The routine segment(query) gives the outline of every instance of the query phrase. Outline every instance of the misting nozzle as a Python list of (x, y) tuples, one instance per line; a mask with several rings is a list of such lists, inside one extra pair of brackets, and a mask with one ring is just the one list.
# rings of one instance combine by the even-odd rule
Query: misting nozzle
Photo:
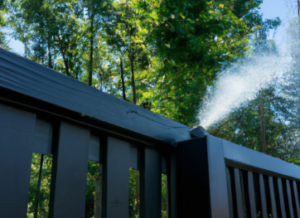
[(197, 126), (199, 127), (195, 127), (191, 129), (190, 130), (190, 134), (192, 138), (202, 138), (209, 134), (206, 129), (205, 129), (201, 126)]

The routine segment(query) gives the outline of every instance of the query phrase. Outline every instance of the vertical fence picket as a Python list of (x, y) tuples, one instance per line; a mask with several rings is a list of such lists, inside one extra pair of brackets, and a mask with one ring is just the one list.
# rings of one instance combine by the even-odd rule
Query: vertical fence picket
[(36, 115), (0, 104), (0, 185), (0, 216), (5, 218), (26, 217), (27, 204), (28, 200), (28, 194), (30, 179), (31, 163), (35, 129)]
[(289, 206), (290, 216), (290, 218), (294, 218), (294, 212), (293, 208), (292, 195), (291, 191), (290, 182), (287, 178), (286, 181), (286, 186), (287, 192), (288, 202), (287, 202)]
[(259, 181), (260, 191), (261, 201), (262, 213), (262, 217), (264, 218), (268, 218), (267, 206), (266, 197), (265, 187), (264, 183), (264, 179), (262, 174), (259, 174)]
[(168, 165), (169, 163), (168, 180), (168, 199), (170, 203), (168, 205), (169, 209), (168, 210), (168, 218), (176, 218), (177, 216), (176, 210), (177, 206), (177, 202), (176, 197), (177, 197), (176, 192), (176, 152), (173, 150), (172, 150), (169, 155), (169, 160)]
[(293, 197), (294, 195), (296, 205), (297, 217), (300, 217), (300, 213), (299, 198), (297, 184), (295, 180), (292, 181), (293, 185), (293, 191), (294, 189)]
[(244, 216), (243, 200), (242, 195), (241, 183), (240, 176), (240, 170), (238, 168), (234, 168), (234, 173), (235, 189), (236, 194), (237, 208), (237, 213), (239, 218), (245, 217)]
[(256, 209), (255, 194), (254, 183), (253, 176), (253, 172), (249, 171), (248, 172), (248, 182), (249, 198), (250, 204), (251, 218), (256, 218)]
[(232, 191), (231, 182), (231, 178), (230, 174), (229, 169), (230, 168), (226, 167), (226, 172), (227, 182), (228, 192), (229, 208), (230, 218), (233, 218), (233, 214), (234, 214), (233, 210), (233, 206)]
[(146, 148), (145, 151), (145, 212), (146, 218), (154, 218), (161, 217), (161, 156), (158, 150), (150, 149)]
[(249, 216), (248, 215), (249, 209), (247, 206), (247, 200), (249, 199), (245, 199), (248, 197), (248, 190), (244, 189), (246, 188), (245, 185), (246, 184), (248, 183), (244, 181), (244, 177), (243, 172), (244, 171), (240, 170), (240, 176), (241, 186), (242, 194), (243, 208), (243, 212), (245, 217)]
[(279, 197), (281, 211), (282, 215), (281, 213), (282, 218), (286, 218), (286, 214), (285, 205), (283, 191), (282, 182), (281, 178), (277, 178), (278, 189)]
[(278, 217), (277, 214), (276, 201), (275, 197), (274, 188), (273, 178), (274, 177), (270, 176), (268, 178), (270, 193), (271, 202), (272, 218), (276, 218)]
[(54, 148), (53, 157), (53, 168), (51, 186), (50, 207), (49, 218), (61, 218), (68, 217), (79, 218), (84, 217), (85, 213), (86, 182), (88, 162), (88, 149), (90, 138), (90, 131), (87, 129), (63, 122), (60, 124), (58, 146)]
[(117, 217), (128, 218), (129, 216), (129, 179), (130, 157), (130, 143), (126, 142), (116, 139), (108, 137), (107, 142), (107, 161), (106, 165), (107, 169), (106, 187), (106, 218), (113, 218)]

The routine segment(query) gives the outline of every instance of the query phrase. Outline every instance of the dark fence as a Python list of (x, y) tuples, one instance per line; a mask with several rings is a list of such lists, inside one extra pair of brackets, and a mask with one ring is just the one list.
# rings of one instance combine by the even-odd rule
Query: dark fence
[(198, 217), (233, 217), (237, 218), (246, 217), (255, 217), (270, 218), (285, 217), (289, 218), (300, 217), (299, 201), (300, 175), (300, 168), (294, 165), (256, 151), (208, 135), (205, 137), (178, 143), (177, 197), (178, 201), (178, 217), (192, 217), (198, 214)]
[[(129, 217), (129, 168), (137, 169), (140, 174), (140, 193), (141, 207), (139, 217), (161, 217), (161, 174), (166, 174), (170, 169), (170, 155), (161, 149), (131, 142), (109, 136), (103, 133), (78, 125), (69, 122), (44, 120), (37, 118), (36, 114), (0, 104), (0, 200), (0, 217), (25, 217), (27, 210), (29, 185), (33, 152), (53, 156), (49, 217), (85, 217), (85, 209), (88, 161), (92, 160), (100, 163), (102, 192), (101, 191), (99, 210), (101, 210), (101, 217)], [(167, 165), (164, 156), (169, 159)]]
[[(135, 169), (138, 173), (138, 218), (161, 218), (162, 200), (162, 176), (167, 176), (167, 217), (174, 218), (209, 217), (213, 218), (270, 217), (300, 217), (299, 202), (300, 168), (280, 160), (205, 134), (195, 139), (191, 139), (189, 127), (155, 114), (142, 108), (108, 95), (68, 77), (16, 55), (0, 49), (0, 218), (24, 218), (29, 209), (28, 205), (30, 182), (41, 177), (42, 171), (32, 174), (33, 154), (40, 154), (40, 170), (43, 165), (43, 158), (51, 164), (51, 181), (45, 181), (50, 186), (49, 209), (48, 217), (76, 218), (91, 217), (87, 214), (86, 191), (91, 182), (87, 180), (89, 161), (94, 161), (98, 172), (95, 187), (94, 218), (129, 218), (129, 169)], [(42, 183), (39, 178), (37, 184)]]

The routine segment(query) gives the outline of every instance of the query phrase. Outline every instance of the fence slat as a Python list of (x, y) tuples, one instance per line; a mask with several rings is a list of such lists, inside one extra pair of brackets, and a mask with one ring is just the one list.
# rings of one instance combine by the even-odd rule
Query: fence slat
[(107, 205), (106, 209), (107, 213), (107, 218), (114, 218), (118, 217), (127, 218), (129, 217), (129, 178), (130, 156), (130, 144), (126, 142), (116, 139), (108, 137), (107, 146)]
[(290, 214), (290, 218), (294, 218), (294, 212), (293, 207), (292, 196), (291, 191), (290, 182), (287, 178), (286, 181), (286, 186), (287, 192), (288, 202)]
[(169, 154), (170, 156), (169, 168), (168, 177), (168, 196), (169, 194), (168, 203), (169, 210), (168, 218), (176, 218), (177, 216), (177, 201), (176, 196), (177, 198), (176, 191), (176, 163), (176, 154), (174, 150)]
[(249, 171), (248, 172), (248, 182), (249, 198), (250, 204), (251, 218), (256, 218), (256, 205), (254, 184), (253, 176), (253, 172)]
[(151, 149), (146, 148), (145, 151), (145, 217), (148, 218), (156, 218), (161, 216), (161, 156), (159, 152), (159, 151)]
[(243, 204), (244, 212), (244, 216), (248, 217), (247, 216), (247, 213), (249, 213), (249, 208), (247, 208), (246, 201), (247, 200), (246, 197), (246, 192), (249, 192), (244, 188), (246, 188), (245, 185), (245, 183), (243, 175), (243, 171), (241, 169), (240, 172), (240, 178), (241, 184), (242, 196)]
[(276, 201), (275, 197), (274, 188), (273, 178), (274, 177), (270, 176), (268, 178), (270, 192), (271, 204), (272, 214), (272, 218), (276, 218), (278, 217), (277, 214)]
[(60, 218), (70, 217), (75, 218), (82, 218), (85, 214), (85, 196), (88, 160), (88, 151), (90, 136), (90, 131), (84, 128), (63, 122), (60, 123), (58, 146), (54, 149), (53, 156), (53, 168), (51, 180), (50, 212), (49, 217)]
[(0, 185), (0, 217), (11, 218), (22, 217), (26, 217), (26, 213), (28, 200), (28, 195), (30, 179), (31, 165), (32, 153), (34, 138), (36, 116), (33, 114), (0, 104)]
[(239, 218), (245, 217), (244, 216), (243, 200), (242, 195), (241, 183), (240, 176), (240, 170), (238, 168), (234, 168), (234, 174), (235, 188), (237, 205), (237, 213)]
[(286, 218), (285, 204), (284, 199), (283, 190), (281, 177), (280, 179), (278, 176), (277, 181), (278, 185), (278, 189), (280, 204), (282, 218)]
[(34, 153), (39, 153), (47, 155), (52, 154), (52, 147), (53, 129), (53, 125), (50, 123), (43, 120), (41, 120), (37, 119), (36, 121), (35, 136), (33, 150)]
[(294, 196), (296, 205), (297, 217), (300, 217), (300, 210), (299, 201), (298, 190), (297, 185), (295, 180), (292, 181), (293, 183)]
[(261, 199), (262, 213), (262, 217), (264, 218), (268, 218), (267, 206), (266, 199), (266, 194), (265, 190), (264, 179), (262, 174), (259, 174), (259, 179), (260, 193)]
[(234, 214), (233, 209), (232, 191), (231, 184), (231, 178), (230, 174), (229, 169), (227, 166), (226, 168), (227, 183), (228, 191), (229, 207), (230, 218), (231, 218), (235, 217), (232, 215)]

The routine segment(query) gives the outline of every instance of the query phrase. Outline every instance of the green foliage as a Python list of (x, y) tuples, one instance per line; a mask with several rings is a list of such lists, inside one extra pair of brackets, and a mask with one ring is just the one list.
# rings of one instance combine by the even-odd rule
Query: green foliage
[[(177, 121), (193, 126), (197, 121), (196, 115), (207, 86), (212, 84), (221, 68), (228, 65), (249, 51), (249, 35), (262, 25), (261, 17), (257, 10), (261, 0), (239, 0), (213, 1), (203, 0), (177, 1), (165, 0), (161, 1), (153, 0), (146, 1), (132, 0), (128, 1), (122, 0), (115, 1), (107, 0), (96, 1), (92, 0), (81, 0), (63, 1), (51, 0), (47, 1), (37, 0), (7, 0), (7, 5), (5, 25), (9, 25), (13, 30), (13, 36), (24, 43), (26, 57), (89, 84), (101, 90), (118, 97), (122, 96), (122, 86), (120, 74), (120, 58), (123, 62), (126, 99), (139, 105), (145, 102), (151, 102), (151, 110)], [(88, 81), (91, 75), (93, 81)], [(269, 26), (276, 25), (269, 22)]]
[(258, 12), (254, 10), (262, 1), (247, 1), (247, 4), (240, 4), (239, 1), (175, 1), (165, 0), (163, 1), (155, 1), (139, 2), (138, 7), (143, 14), (147, 22), (144, 22), (144, 27), (148, 30), (147, 41), (153, 48), (151, 58), (151, 68), (144, 72), (140, 72), (138, 76), (146, 82), (140, 84), (144, 88), (142, 101), (151, 101), (153, 111), (175, 120), (189, 125), (193, 125), (197, 122), (196, 117), (199, 102), (204, 95), (207, 86), (212, 85), (217, 73), (222, 67), (227, 65), (234, 61), (239, 57), (242, 57), (249, 48), (247, 45), (250, 33), (252, 33), (257, 26)]
[(162, 199), (161, 197), (162, 201), (162, 214), (161, 218), (165, 218), (169, 217), (167, 215), (167, 204), (168, 200), (166, 199), (168, 199), (167, 190), (167, 175), (163, 174), (161, 174), (162, 178)]
[(95, 196), (96, 188), (96, 184), (99, 180), (100, 166), (100, 164), (94, 161), (88, 161), (88, 165), (87, 184), (86, 189), (85, 216), (87, 218), (94, 217), (95, 208), (95, 204), (96, 194)]
[(42, 170), (41, 183), (38, 195), (37, 196), (37, 191), (39, 175), (40, 166), (41, 154), (39, 154), (33, 153), (32, 159), (31, 172), (29, 191), (28, 202), (27, 217), (34, 217), (35, 207), (36, 201), (38, 196), (38, 208), (37, 213), (38, 217), (45, 218), (49, 217), (48, 216), (49, 211), (50, 189), (51, 178), (52, 160), (52, 156), (48, 155), (44, 155), (43, 166)]
[(139, 216), (139, 207), (140, 203), (139, 196), (139, 172), (136, 170), (132, 168), (130, 168), (129, 171), (129, 218), (138, 218)]
[(2, 28), (6, 26), (5, 19), (6, 7), (5, 2), (4, 0), (0, 0), (0, 43), (0, 47), (7, 48), (8, 48), (7, 45), (6, 36), (4, 32), (2, 31), (1, 30)]

